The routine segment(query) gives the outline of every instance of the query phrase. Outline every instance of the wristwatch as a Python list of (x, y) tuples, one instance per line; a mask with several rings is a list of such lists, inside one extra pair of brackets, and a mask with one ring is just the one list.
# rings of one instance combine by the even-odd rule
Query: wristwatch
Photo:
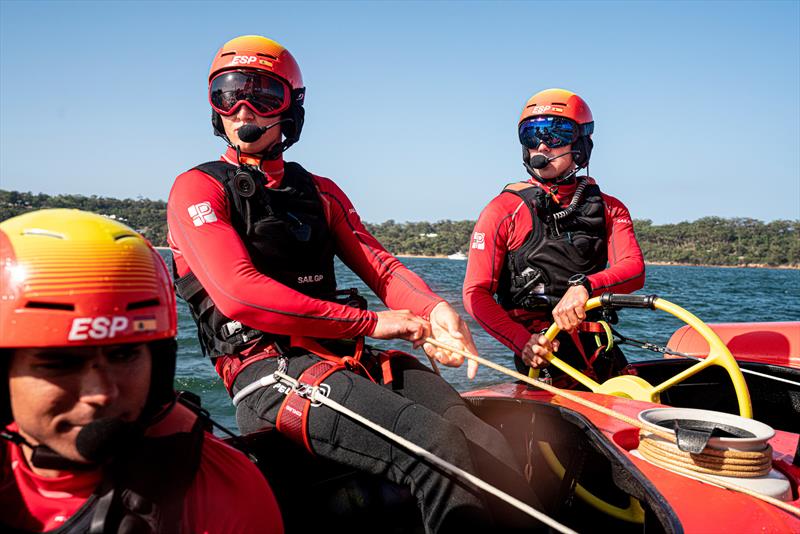
[(592, 287), (590, 282), (585, 274), (575, 274), (568, 279), (568, 286), (583, 286), (591, 296), (592, 292)]

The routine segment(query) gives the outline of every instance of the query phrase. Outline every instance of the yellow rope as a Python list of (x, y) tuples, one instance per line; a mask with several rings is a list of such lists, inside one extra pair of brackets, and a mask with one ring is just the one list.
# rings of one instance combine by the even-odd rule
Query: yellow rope
[[(676, 436), (663, 430), (662, 428), (642, 422), (593, 402), (580, 397), (553, 386), (529, 377), (486, 359), (428, 337), (425, 342), (462, 356), (467, 359), (471, 360), (521, 381), (567, 399), (571, 401), (622, 421), (630, 425), (662, 438), (672, 443), (676, 442)], [(673, 472), (754, 497), (782, 509), (787, 512), (800, 517), (800, 509), (777, 499), (756, 492), (738, 485), (717, 479), (703, 473), (693, 471), (684, 466), (673, 466), (669, 468)]]

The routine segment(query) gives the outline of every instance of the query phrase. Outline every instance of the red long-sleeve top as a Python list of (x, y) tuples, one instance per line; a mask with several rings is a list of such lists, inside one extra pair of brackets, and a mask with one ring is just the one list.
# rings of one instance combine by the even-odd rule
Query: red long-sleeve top
[[(474, 228), (463, 290), (464, 307), (488, 333), (519, 355), (532, 333), (546, 327), (550, 318), (543, 315), (519, 322), (497, 303), (494, 297), (500, 278), (504, 272), (508, 252), (518, 249), (525, 241), (532, 230), (533, 223), (530, 211), (520, 197), (512, 193), (504, 192), (494, 198), (482, 212)], [(619, 293), (630, 293), (643, 287), (645, 279), (645, 268), (642, 254), (635, 236), (629, 211), (621, 201), (609, 195), (601, 193), (605, 206), (606, 231), (609, 263), (607, 268), (587, 277), (592, 285), (592, 297), (608, 291)], [(566, 207), (572, 199), (577, 184), (559, 185), (556, 197), (561, 207)], [(538, 186), (532, 179), (528, 182)]]
[[(377, 322), (377, 313), (309, 297), (280, 283), (258, 271), (253, 264), (243, 242), (231, 223), (230, 204), (222, 184), (199, 170), (193, 169), (178, 176), (170, 193), (167, 210), (169, 232), (168, 241), (180, 276), (193, 272), (222, 313), (253, 328), (280, 335), (297, 335), (325, 338), (348, 338), (373, 333)], [(434, 306), (442, 301), (423, 281), (386, 250), (364, 227), (357, 212), (348, 198), (334, 182), (327, 178), (313, 175), (314, 182), (322, 200), (326, 219), (336, 244), (336, 255), (366, 283), (390, 309), (408, 309), (421, 316), (428, 317)], [(266, 177), (265, 187), (280, 187), (284, 170), (283, 160), (270, 160), (261, 165)], [(236, 164), (236, 153), (230, 148), (221, 159)]]
[[(202, 446), (200, 463), (183, 501), (180, 533), (195, 534), (240, 534), (283, 533), (283, 523), (277, 502), (268, 484), (256, 466), (244, 455), (206, 432)], [(54, 477), (45, 477), (37, 473), (29, 466), (20, 445), (2, 442), (0, 449), (0, 524), (29, 532), (50, 532), (61, 527), (84, 506), (102, 480), (101, 469), (83, 471), (63, 471)], [(177, 418), (187, 419), (186, 410), (178, 404), (159, 425), (162, 435), (171, 433), (173, 421)], [(7, 429), (18, 432), (17, 424), (11, 424)]]

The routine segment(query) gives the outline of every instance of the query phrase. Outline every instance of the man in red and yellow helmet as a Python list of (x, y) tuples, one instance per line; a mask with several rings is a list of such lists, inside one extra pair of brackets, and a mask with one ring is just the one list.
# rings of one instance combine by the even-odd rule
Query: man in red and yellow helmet
[[(0, 412), (2, 435), (0, 453), (0, 531), (119, 532), (282, 532), (282, 522), (272, 492), (255, 466), (247, 458), (204, 431), (201, 419), (177, 402), (173, 389), (176, 353), (176, 308), (169, 274), (163, 260), (144, 238), (118, 221), (76, 210), (41, 210), (0, 222)], [(230, 509), (249, 502), (252, 510), (232, 518), (227, 514)]]
[[(168, 201), (169, 242), (174, 256), (178, 294), (186, 300), (197, 323), (200, 341), (237, 405), (237, 422), (245, 434), (273, 425), (318, 456), (376, 473), (413, 488), (429, 532), (464, 525), (491, 528), (485, 498), (427, 467), (416, 458), (323, 407), (313, 407), (261, 381), (280, 368), (293, 377), (329, 388), (329, 396), (469, 471), (482, 470), (490, 479), (502, 472), (513, 473), (499, 484), (524, 499), (534, 498), (501, 434), (473, 415), (453, 388), (412, 356), (394, 351), (382, 351), (363, 345), (364, 337), (407, 340), (419, 347), (428, 336), (475, 353), (469, 330), (453, 308), (391, 254), (367, 231), (349, 199), (332, 180), (308, 172), (296, 163), (283, 161), (282, 153), (299, 138), (303, 123), (304, 84), (296, 61), (286, 48), (263, 36), (240, 36), (224, 44), (213, 59), (209, 77), (209, 95), (215, 132), (229, 144), (221, 159), (200, 165), (177, 177)], [(333, 258), (337, 257), (364, 281), (390, 310), (377, 312), (366, 310), (356, 294), (338, 298)], [(464, 358), (425, 344), (425, 351), (444, 365), (461, 365)], [(470, 451), (473, 446), (489, 451), (487, 464), (475, 466)], [(502, 512), (494, 519), (511, 523), (515, 514)], [(314, 517), (304, 516), (303, 527)]]
[(594, 335), (575, 331), (586, 317), (584, 306), (589, 298), (606, 292), (627, 293), (640, 289), (645, 279), (643, 257), (634, 233), (629, 211), (620, 200), (601, 192), (594, 178), (577, 174), (588, 167), (592, 151), (593, 116), (587, 103), (575, 93), (561, 89), (547, 89), (528, 99), (517, 125), (523, 154), (523, 164), (530, 176), (530, 180), (510, 184), (486, 206), (475, 225), (463, 289), (465, 308), (490, 334), (514, 351), (517, 367), (524, 372), (528, 365), (537, 368), (547, 365), (543, 356), (551, 345), (538, 333), (554, 321), (565, 334), (559, 335), (560, 355), (576, 366), (603, 380), (626, 365), (620, 351), (597, 345)]

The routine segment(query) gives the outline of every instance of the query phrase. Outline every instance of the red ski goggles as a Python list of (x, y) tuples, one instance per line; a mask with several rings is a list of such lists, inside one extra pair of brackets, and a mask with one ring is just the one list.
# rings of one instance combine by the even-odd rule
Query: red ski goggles
[(524, 120), (519, 127), (519, 139), (522, 145), (530, 149), (537, 149), (542, 143), (551, 149), (563, 147), (572, 144), (582, 135), (590, 135), (593, 130), (593, 123), (589, 123), (582, 126), (569, 118), (554, 116), (537, 116)]
[(222, 72), (211, 80), (209, 87), (209, 100), (214, 111), (222, 115), (227, 116), (234, 114), (241, 105), (246, 105), (256, 114), (264, 117), (278, 114), (288, 109), (291, 101), (291, 92), (286, 84), (277, 78), (255, 71), (248, 71), (239, 70)]

